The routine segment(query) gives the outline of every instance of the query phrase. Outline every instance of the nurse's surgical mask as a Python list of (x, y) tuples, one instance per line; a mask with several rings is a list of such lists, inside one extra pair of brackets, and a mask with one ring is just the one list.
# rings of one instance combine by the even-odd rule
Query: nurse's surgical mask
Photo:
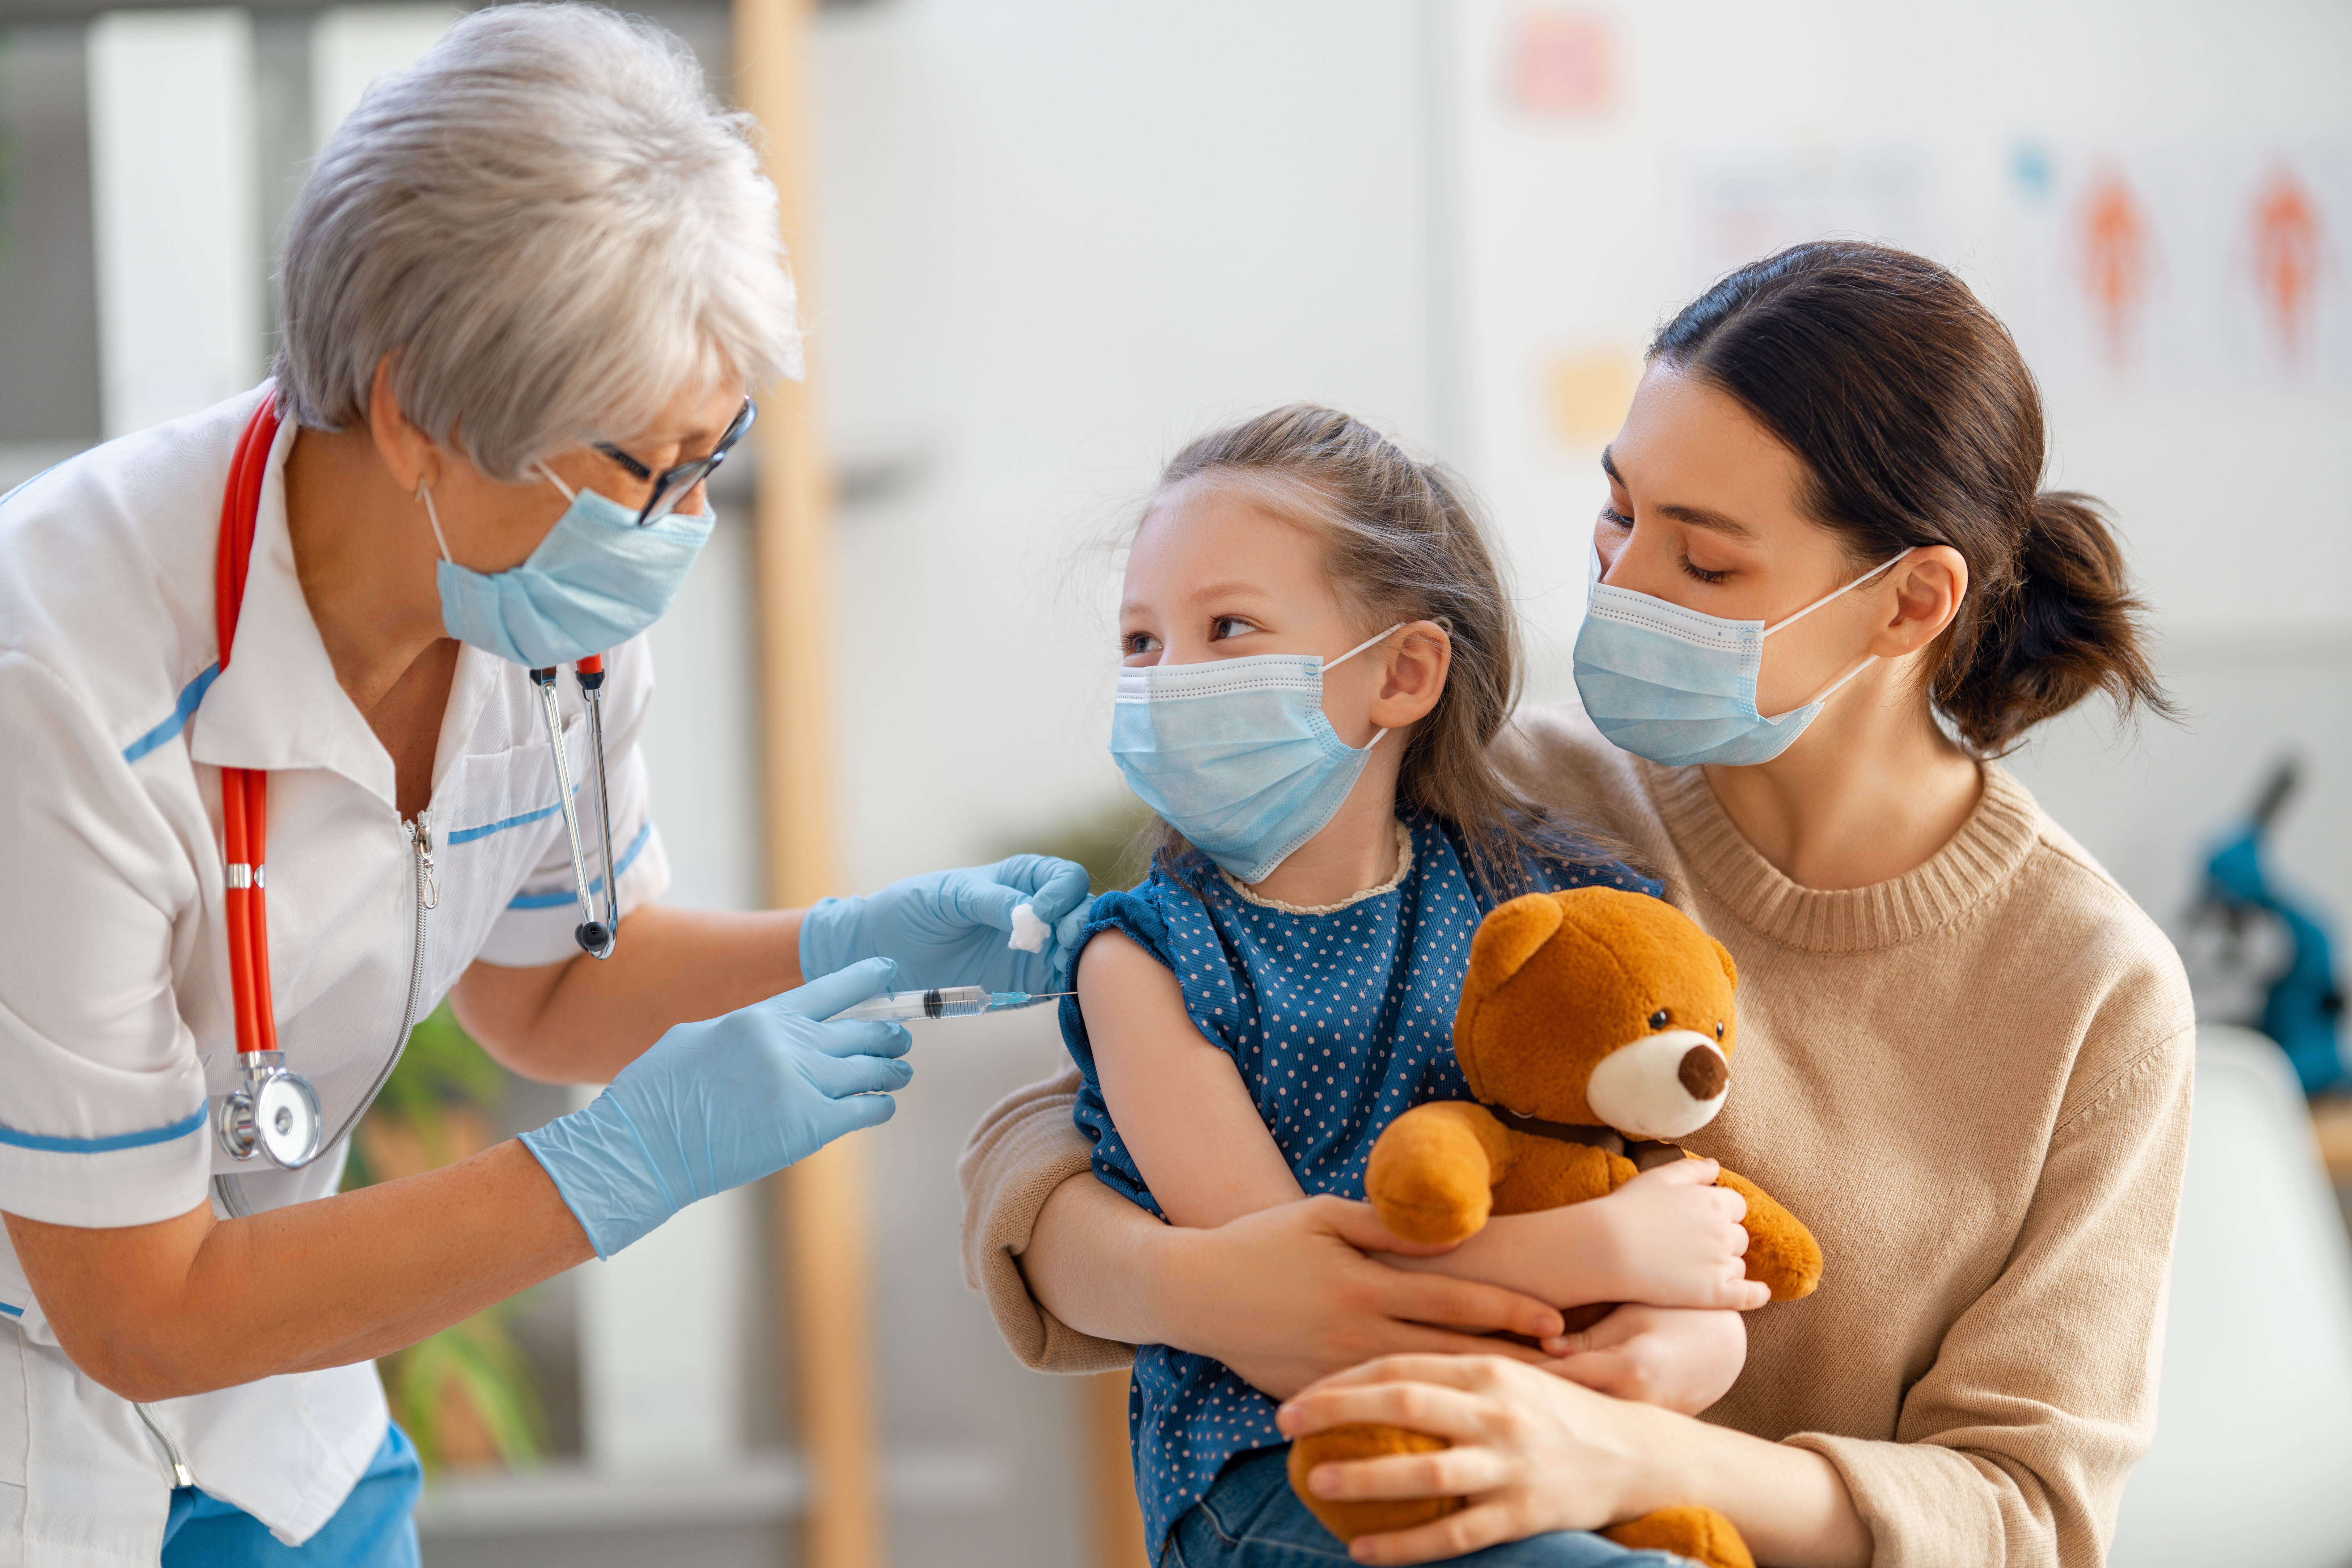
[(453, 637), (529, 668), (543, 668), (608, 651), (644, 631), (665, 613), (714, 528), (715, 515), (668, 513), (639, 525), (636, 512), (589, 489), (573, 491), (542, 466), (541, 474), (564, 494), (570, 505), (522, 564), (489, 574), (462, 566), (452, 560), (429, 489), (418, 489), (442, 554), (436, 574), (445, 628)]
[(1750, 766), (1780, 755), (1818, 716), (1828, 698), (1876, 659), (1869, 655), (1799, 708), (1770, 718), (1759, 714), (1756, 699), (1765, 639), (1893, 567), (1910, 553), (1907, 550), (1777, 623), (1727, 620), (1601, 581), (1602, 566), (1595, 549), (1591, 603), (1574, 650), (1574, 677), (1587, 711), (1601, 732), (1620, 748), (1667, 766), (1710, 763)]
[(1322, 710), (1323, 675), (1402, 629), (1402, 622), (1326, 664), (1319, 655), (1272, 654), (1179, 666), (1159, 665), (1123, 668), (1119, 673), (1109, 749), (1137, 795), (1221, 868), (1246, 885), (1261, 881), (1332, 820), (1351, 790), (1382, 730), (1360, 750), (1341, 742)]

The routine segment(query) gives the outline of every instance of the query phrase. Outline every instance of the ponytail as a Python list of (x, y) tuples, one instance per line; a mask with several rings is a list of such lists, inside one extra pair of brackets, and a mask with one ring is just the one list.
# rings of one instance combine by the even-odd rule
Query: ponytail
[(1948, 658), (1931, 684), (1937, 704), (1979, 754), (1999, 755), (2010, 749), (2033, 726), (2103, 691), (2126, 714), (2141, 706), (2168, 718), (2175, 711), (2150, 667), (2141, 625), (2146, 607), (2126, 585), (2122, 552), (2101, 503), (2077, 491), (2042, 491), (2034, 496), (2017, 553), (2016, 572), (2004, 604), (1996, 608), (1965, 663)]
[(1927, 661), (1928, 698), (1978, 755), (1999, 756), (2033, 726), (2102, 691), (2126, 715), (2142, 707), (2168, 718), (2175, 712), (2149, 666), (2143, 605), (2128, 589), (2121, 550), (2100, 503), (2080, 493), (2041, 490), (2046, 442), (2039, 392), (2009, 332), (1956, 276), (1928, 259), (1885, 247), (1840, 241), (1800, 245), (1734, 271), (1678, 313), (1654, 340), (1649, 355), (1726, 391), (1804, 462), (1809, 473), (1799, 500), (1811, 519), (1839, 535), (1857, 568), (1929, 544), (1954, 548), (1969, 568), (1966, 598)]

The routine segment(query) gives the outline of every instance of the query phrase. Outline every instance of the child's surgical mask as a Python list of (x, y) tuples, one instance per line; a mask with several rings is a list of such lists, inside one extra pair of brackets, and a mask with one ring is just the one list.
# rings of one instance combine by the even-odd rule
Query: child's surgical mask
[(1109, 750), (1136, 795), (1223, 868), (1245, 885), (1260, 882), (1330, 821), (1352, 788), (1382, 730), (1360, 750), (1342, 742), (1322, 710), (1323, 674), (1402, 629), (1402, 622), (1326, 664), (1318, 654), (1273, 654), (1180, 666), (1160, 665), (1123, 668), (1119, 674)]

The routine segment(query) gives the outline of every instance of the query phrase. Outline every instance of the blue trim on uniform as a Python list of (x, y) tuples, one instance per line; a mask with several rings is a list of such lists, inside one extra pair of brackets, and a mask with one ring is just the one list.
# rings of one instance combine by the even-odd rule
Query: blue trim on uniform
[(171, 716), (124, 748), (122, 753), (126, 763), (131, 763), (176, 737), (194, 712), (211, 685), (221, 674), (221, 666), (216, 662), (208, 667), (182, 689)]
[[(518, 894), (508, 905), (509, 910), (528, 910), (565, 907), (576, 903), (576, 889), (554, 892)], [(618, 873), (625, 876), (648, 841), (653, 824), (648, 820), (619, 858)], [(602, 891), (604, 879), (600, 876), (591, 880), (590, 890), (592, 895)]]
[(445, 847), (453, 847), (478, 840), (504, 830), (539, 821), (556, 814), (562, 808), (560, 803), (484, 826), (454, 831), (446, 837)]
[(0, 1302), (0, 1314), (5, 1314), (10, 1317), (21, 1319), (24, 1312), (24, 1308), (5, 1302)]
[(198, 1131), (208, 1120), (208, 1108), (201, 1107), (183, 1120), (162, 1127), (127, 1133), (92, 1138), (60, 1137), (26, 1132), (0, 1125), (0, 1144), (42, 1152), (99, 1153), (165, 1143)]
[[(561, 810), (560, 803), (480, 826), (455, 830), (445, 837), (444, 847), (452, 847), (475, 841), (505, 830), (544, 819)], [(572, 793), (576, 796), (582, 785), (574, 783)]]

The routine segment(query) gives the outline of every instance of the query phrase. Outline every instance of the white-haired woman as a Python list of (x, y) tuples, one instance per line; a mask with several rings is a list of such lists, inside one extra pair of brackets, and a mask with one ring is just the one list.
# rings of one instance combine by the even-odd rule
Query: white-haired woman
[[(1017, 905), (1053, 923), (1082, 900), (1084, 873), (1039, 858), (909, 879), (872, 897), (765, 914), (693, 913), (654, 905), (667, 878), (635, 741), (653, 685), (643, 639), (710, 531), (701, 481), (752, 417), (747, 393), (797, 367), (793, 295), (776, 240), (774, 197), (744, 136), (674, 39), (599, 8), (512, 5), (465, 17), (415, 67), (378, 84), (326, 149), (292, 218), (284, 271), (288, 324), (273, 383), (203, 414), (109, 444), (18, 489), (0, 510), (0, 856), (10, 885), (0, 944), (0, 1561), (413, 1563), (416, 1466), (365, 1363), (655, 1227), (687, 1203), (767, 1173), (891, 1111), (908, 1039), (898, 1025), (823, 1021), (885, 986), (968, 982), (1043, 990), (1058, 949), (1009, 950)], [(532, 1078), (612, 1084), (591, 1107), (444, 1171), (336, 1196), (341, 1146), (421, 1012), (445, 993), (491, 1053)]]

